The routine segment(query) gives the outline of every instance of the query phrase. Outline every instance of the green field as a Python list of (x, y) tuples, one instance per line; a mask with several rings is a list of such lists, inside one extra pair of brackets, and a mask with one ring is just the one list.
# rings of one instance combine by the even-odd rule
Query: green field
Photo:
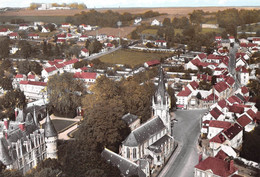
[(0, 16), (0, 22), (11, 22), (12, 19), (22, 19), (26, 21), (27, 22), (31, 22), (40, 21), (48, 23), (53, 23), (60, 24), (64, 23), (67, 17), (68, 16)]
[(237, 30), (237, 31), (242, 32), (256, 32), (260, 30), (260, 24), (253, 24), (246, 26), (242, 27), (238, 27)]
[(222, 33), (223, 31), (223, 29), (221, 28), (214, 29), (212, 28), (202, 28), (201, 34), (202, 32), (203, 34), (213, 32), (218, 33)]
[(101, 57), (100, 58), (101, 61), (106, 63), (117, 64), (124, 64), (134, 67), (141, 64), (144, 64), (144, 62), (157, 59), (158, 60), (159, 60), (163, 57), (166, 57), (170, 55), (169, 53), (152, 53), (137, 51), (122, 49), (117, 51)]

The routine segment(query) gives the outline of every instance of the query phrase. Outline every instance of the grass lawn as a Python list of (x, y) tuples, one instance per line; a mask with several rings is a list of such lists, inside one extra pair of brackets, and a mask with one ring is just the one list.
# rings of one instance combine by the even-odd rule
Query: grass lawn
[(101, 57), (100, 58), (100, 59), (102, 62), (115, 64), (124, 64), (134, 67), (138, 65), (143, 64), (144, 62), (157, 59), (158, 60), (160, 60), (161, 57), (166, 57), (170, 55), (169, 53), (152, 53), (137, 51), (122, 49)]
[[(51, 121), (53, 122), (55, 128), (58, 133), (65, 128), (73, 124), (74, 123), (76, 122), (74, 121), (60, 120), (55, 119)], [(44, 128), (45, 124), (45, 123), (41, 126)]]
[(256, 32), (260, 30), (260, 25), (258, 24), (255, 24), (247, 26), (246, 27), (243, 31), (241, 27), (238, 27), (237, 30), (243, 32)]
[(158, 29), (145, 29), (147, 30), (143, 30), (142, 33), (143, 34), (148, 34), (157, 35), (157, 33)]
[(202, 28), (202, 29), (201, 33), (205, 34), (206, 33), (213, 32), (218, 33), (222, 33), (223, 31), (223, 29), (221, 28), (214, 29), (210, 28)]

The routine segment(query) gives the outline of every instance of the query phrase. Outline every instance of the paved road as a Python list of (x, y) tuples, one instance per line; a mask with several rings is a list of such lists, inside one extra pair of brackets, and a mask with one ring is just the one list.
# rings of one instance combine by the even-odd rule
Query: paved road
[(194, 166), (198, 163), (198, 159), (197, 142), (200, 130), (200, 120), (201, 116), (208, 110), (189, 110), (185, 111), (179, 110), (175, 112), (176, 118), (179, 121), (174, 125), (173, 130), (173, 135), (178, 142), (180, 147), (176, 150), (176, 154), (171, 157), (176, 159), (174, 161), (170, 159), (169, 163), (174, 162), (171, 164), (167, 165), (166, 170), (165, 168), (162, 172), (160, 176), (163, 177), (192, 177), (193, 175)]
[(111, 49), (108, 51), (103, 53), (99, 53), (95, 55), (92, 55), (88, 57), (84, 58), (84, 59), (88, 60), (92, 60), (100, 57), (104, 55), (106, 55), (110, 53), (115, 52), (115, 51), (120, 49), (121, 47), (120, 45), (119, 47)]

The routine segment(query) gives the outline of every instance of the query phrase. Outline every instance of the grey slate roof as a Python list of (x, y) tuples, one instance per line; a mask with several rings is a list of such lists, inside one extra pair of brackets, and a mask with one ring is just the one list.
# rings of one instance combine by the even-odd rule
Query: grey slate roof
[(8, 165), (12, 163), (12, 160), (10, 156), (7, 147), (6, 149), (7, 144), (5, 147), (2, 137), (0, 140), (0, 160), (4, 165)]
[(138, 175), (140, 177), (146, 177), (145, 173), (140, 169), (138, 165), (123, 157), (105, 148), (102, 152), (101, 155), (105, 160), (111, 163), (112, 163), (112, 165), (116, 166), (124, 176), (129, 177), (134, 175)]
[(160, 66), (159, 73), (159, 80), (157, 89), (155, 95), (155, 103), (161, 102), (160, 101), (159, 99), (158, 101), (158, 97), (159, 95), (162, 100), (164, 104), (165, 102), (166, 104), (166, 101), (168, 94), (166, 90), (165, 84), (165, 80), (162, 66)]
[(153, 143), (153, 144), (148, 147), (148, 149), (155, 153), (160, 153), (162, 152), (161, 147), (161, 145), (165, 143), (166, 142), (172, 138), (166, 134), (167, 135), (165, 135), (157, 141)]
[(126, 146), (132, 147), (137, 146), (141, 144), (147, 140), (149, 140), (150, 137), (160, 131), (166, 128), (162, 121), (160, 117), (156, 117), (152, 119), (143, 124), (139, 127), (131, 132), (127, 138), (123, 141), (123, 144)]
[(138, 119), (138, 116), (128, 113), (129, 114), (124, 115), (122, 118), (122, 120), (126, 122), (128, 126), (129, 125), (131, 124)]
[(48, 111), (47, 114), (45, 126), (44, 128), (45, 132), (45, 137), (53, 137), (57, 136), (57, 132), (51, 120)]

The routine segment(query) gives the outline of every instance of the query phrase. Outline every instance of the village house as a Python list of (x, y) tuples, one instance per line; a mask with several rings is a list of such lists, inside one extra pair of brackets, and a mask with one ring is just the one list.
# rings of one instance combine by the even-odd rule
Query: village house
[(137, 17), (134, 21), (134, 25), (140, 25), (142, 21), (142, 18), (141, 17)]
[(27, 24), (20, 24), (19, 26), (19, 30), (18, 28), (19, 32), (21, 30), (25, 30), (29, 29), (29, 25)]
[(240, 82), (241, 85), (244, 86), (248, 84), (249, 80), (249, 71), (243, 66), (239, 66), (241, 67), (237, 67), (236, 70), (237, 77)]
[(150, 60), (152, 61), (148, 61), (144, 63), (144, 67), (148, 68), (149, 67), (155, 66), (160, 64), (160, 61), (158, 60)]
[(236, 174), (238, 173), (238, 171), (234, 164), (233, 160), (230, 160), (230, 162), (228, 162), (223, 159), (218, 158), (214, 157), (208, 157), (208, 158), (204, 160), (199, 162), (200, 163), (196, 165), (194, 169), (194, 177), (201, 177), (212, 176), (231, 177)]
[(156, 19), (155, 19), (151, 22), (151, 26), (162, 26), (162, 23)]
[(75, 74), (74, 72), (73, 78), (80, 80), (84, 82), (87, 88), (90, 84), (91, 84), (95, 83), (96, 79), (97, 79), (98, 75), (97, 73), (85, 72), (76, 72)]
[(82, 35), (79, 37), (79, 41), (84, 41), (88, 40), (88, 36), (86, 35)]
[(28, 38), (31, 39), (39, 39), (39, 35), (34, 33), (30, 33), (29, 35), (28, 33)]
[(164, 40), (156, 40), (155, 43), (156, 46), (161, 47), (167, 47), (167, 42)]
[(69, 23), (64, 23), (60, 26), (63, 28), (70, 28), (71, 26), (71, 24)]
[(54, 66), (50, 67), (43, 68), (42, 72), (41, 70), (41, 75), (45, 82), (49, 81), (48, 80), (48, 76), (49, 77), (58, 73), (58, 71), (56, 67)]
[(36, 100), (37, 100), (48, 97), (47, 96), (47, 94), (46, 90), (47, 84), (46, 82), (32, 81), (20, 81), (20, 90), (23, 91), (26, 98)]
[(19, 38), (19, 34), (17, 32), (13, 32), (9, 34), (9, 38), (12, 39), (18, 39)]
[(41, 32), (44, 33), (49, 33), (50, 31), (50, 29), (46, 26), (42, 26), (42, 28)]
[(81, 49), (81, 51), (80, 56), (84, 57), (88, 57), (89, 56), (89, 52), (88, 49), (85, 48)]
[(7, 28), (3, 28), (1, 29), (0, 30), (0, 36), (7, 36), (11, 33), (13, 32), (11, 31)]

